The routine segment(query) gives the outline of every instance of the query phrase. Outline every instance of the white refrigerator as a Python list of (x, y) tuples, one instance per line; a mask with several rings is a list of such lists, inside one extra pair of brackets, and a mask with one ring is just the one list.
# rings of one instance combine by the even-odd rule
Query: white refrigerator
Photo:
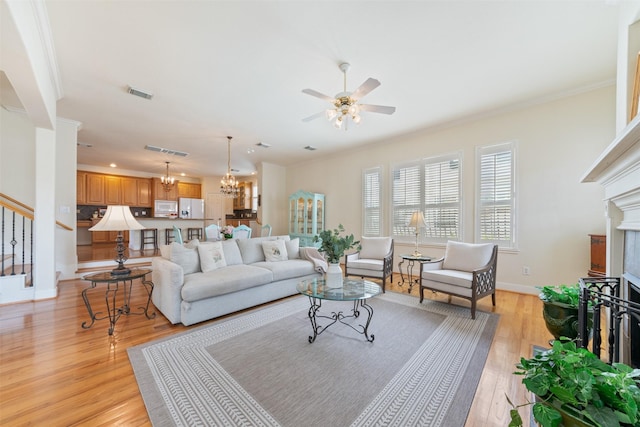
[(191, 219), (204, 219), (204, 199), (186, 198), (179, 198), (179, 202), (178, 211), (180, 218)]

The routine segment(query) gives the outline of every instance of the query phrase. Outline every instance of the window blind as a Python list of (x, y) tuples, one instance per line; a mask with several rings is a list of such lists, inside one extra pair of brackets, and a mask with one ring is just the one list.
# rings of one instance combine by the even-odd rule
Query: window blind
[(363, 174), (363, 236), (372, 237), (382, 236), (382, 231), (381, 188), (381, 168), (377, 167), (371, 169), (365, 170)]

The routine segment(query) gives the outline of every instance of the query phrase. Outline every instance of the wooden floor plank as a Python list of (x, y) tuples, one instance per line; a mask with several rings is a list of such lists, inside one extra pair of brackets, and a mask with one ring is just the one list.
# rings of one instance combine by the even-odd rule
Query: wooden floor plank
[[(37, 425), (66, 426), (78, 425), (109, 426), (115, 425), (146, 426), (150, 424), (126, 351), (128, 347), (189, 330), (181, 325), (172, 325), (160, 314), (150, 320), (143, 316), (122, 317), (118, 322), (113, 336), (107, 334), (108, 320), (97, 321), (92, 328), (84, 330), (80, 325), (89, 318), (80, 293), (89, 284), (81, 279), (60, 283), (58, 298), (48, 300), (0, 306), (0, 425)], [(501, 319), (465, 426), (501, 427), (507, 425), (509, 408), (505, 394), (520, 403), (525, 402), (525, 391), (518, 376), (511, 375), (520, 357), (530, 357), (532, 345), (546, 345), (550, 337), (541, 315), (542, 306), (536, 296), (497, 291), (497, 308), (492, 308), (490, 297), (479, 302), (478, 310), (499, 312)], [(139, 308), (147, 300), (143, 288), (135, 283), (130, 306)], [(92, 296), (95, 310), (105, 303), (99, 288)], [(407, 293), (406, 289), (393, 284), (387, 287), (388, 291)], [(429, 293), (426, 297), (446, 302), (448, 297)], [(468, 306), (468, 302), (454, 298), (452, 303)], [(418, 290), (415, 286), (411, 293), (417, 298)], [(526, 416), (526, 408), (520, 413)]]

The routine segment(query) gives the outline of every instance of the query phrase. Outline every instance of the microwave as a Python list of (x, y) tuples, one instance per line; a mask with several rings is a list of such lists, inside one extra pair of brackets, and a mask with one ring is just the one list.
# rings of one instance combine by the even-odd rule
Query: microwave
[(155, 200), (154, 209), (154, 217), (168, 217), (177, 216), (178, 210), (178, 205), (177, 201)]

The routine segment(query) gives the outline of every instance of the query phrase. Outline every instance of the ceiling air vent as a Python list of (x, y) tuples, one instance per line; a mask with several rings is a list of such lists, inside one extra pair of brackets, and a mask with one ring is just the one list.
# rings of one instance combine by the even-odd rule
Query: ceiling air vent
[(270, 144), (262, 143), (264, 142), (260, 142), (256, 144), (259, 147), (266, 148), (270, 148), (271, 146)]
[(153, 95), (153, 94), (145, 92), (139, 89), (134, 88), (128, 85), (127, 92), (130, 94), (147, 99), (152, 99)]
[(174, 155), (182, 157), (186, 157), (190, 154), (185, 152), (159, 147), (158, 147), (150, 145), (145, 145), (145, 149), (151, 151), (159, 152), (161, 153)]
[(303, 148), (310, 151), (315, 151), (317, 148), (310, 145), (307, 146)]

